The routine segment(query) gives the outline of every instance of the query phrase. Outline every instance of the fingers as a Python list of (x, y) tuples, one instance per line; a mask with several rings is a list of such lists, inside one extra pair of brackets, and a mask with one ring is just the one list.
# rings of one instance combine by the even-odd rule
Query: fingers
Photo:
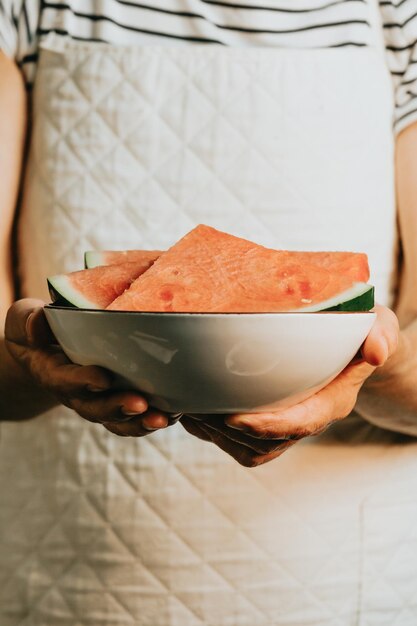
[[(89, 421), (99, 423), (105, 423), (107, 429), (117, 434), (122, 434), (126, 436), (143, 436), (155, 430), (166, 427), (175, 421), (168, 418), (164, 413), (154, 410), (148, 410), (148, 404), (146, 399), (138, 393), (127, 391), (111, 391), (111, 378), (108, 372), (94, 366), (78, 366), (70, 363), (62, 366), (51, 366), (51, 380), (43, 380), (44, 386), (58, 397), (61, 403), (77, 412), (80, 416)], [(118, 431), (116, 427), (118, 423), (124, 426)], [(114, 429), (109, 425), (113, 423)], [(61, 358), (62, 354), (56, 357)]]
[(7, 348), (16, 361), (26, 370), (32, 381), (54, 396), (64, 405), (74, 410), (82, 417), (88, 421), (105, 424), (106, 428), (112, 432), (125, 436), (143, 436), (157, 429), (165, 428), (175, 422), (175, 417), (171, 420), (163, 412), (148, 409), (148, 404), (145, 398), (138, 393), (129, 391), (112, 391), (113, 375), (103, 368), (95, 366), (81, 366), (72, 363), (59, 347), (47, 323), (43, 308), (44, 304), (41, 300), (25, 299), (15, 303), (8, 311), (5, 330)]
[(212, 440), (209, 434), (207, 434), (197, 422), (193, 419), (185, 415), (181, 418), (180, 422), (187, 432), (200, 439), (211, 442)]
[(103, 368), (92, 366), (81, 366), (71, 363), (59, 347), (55, 345), (56, 341), (48, 326), (43, 310), (43, 302), (39, 300), (25, 299), (17, 302), (9, 309), (5, 328), (7, 349), (14, 358), (27, 372), (32, 380), (68, 406), (68, 399), (74, 396), (76, 400), (84, 399), (92, 391), (104, 391), (110, 389), (112, 384), (112, 374)]
[(139, 417), (132, 417), (129, 421), (116, 423), (112, 422), (103, 424), (107, 430), (119, 436), (130, 437), (143, 437), (157, 430), (167, 428), (170, 424), (169, 419), (166, 414), (159, 412), (156, 410), (149, 410)]
[(105, 369), (95, 366), (80, 366), (72, 363), (59, 348), (52, 346), (45, 348), (30, 348), (8, 342), (7, 346), (10, 353), (15, 359), (41, 387), (61, 398), (75, 394), (82, 396), (85, 392), (93, 390), (100, 391), (110, 389), (112, 382), (112, 374)]
[(82, 417), (90, 421), (103, 423), (118, 421), (126, 421), (144, 414), (148, 408), (145, 398), (130, 392), (110, 392), (100, 393), (84, 393), (77, 396), (73, 394), (63, 399), (63, 404), (74, 410)]
[(360, 386), (375, 368), (363, 362), (348, 367), (333, 381), (323, 389), (304, 401), (286, 409), (255, 414), (236, 414), (226, 419), (226, 424), (253, 437), (283, 439), (291, 438), (297, 439), (322, 433), (327, 427), (349, 415), (355, 405)]
[(314, 398), (294, 406), (289, 409), (284, 409), (280, 411), (269, 412), (254, 414), (237, 414), (228, 418), (226, 422), (229, 427), (262, 439), (277, 439), (300, 438), (312, 435), (318, 431), (322, 431), (324, 425), (330, 421), (328, 417), (331, 412), (331, 409), (329, 400), (318, 402)]
[(5, 336), (7, 341), (23, 346), (40, 347), (55, 343), (57, 342), (51, 331), (43, 311), (44, 302), (36, 299), (24, 299), (16, 302), (11, 306), (7, 314), (5, 328)]
[(227, 418), (226, 423), (230, 428), (234, 428), (251, 436), (263, 439), (273, 438), (277, 439), (291, 437), (299, 438), (319, 434), (333, 423), (349, 415), (355, 405), (358, 393), (365, 380), (374, 372), (377, 366), (382, 366), (397, 348), (399, 331), (397, 318), (393, 312), (385, 307), (378, 305), (375, 308), (377, 315), (376, 320), (361, 349), (362, 360), (355, 358), (336, 378), (323, 389), (303, 402), (288, 408), (272, 412), (267, 412), (256, 414), (239, 414)]
[(246, 467), (256, 467), (277, 458), (285, 452), (289, 448), (296, 442), (291, 441), (287, 441), (280, 444), (280, 447), (272, 452), (264, 454), (256, 452), (250, 448), (246, 446), (233, 441), (223, 434), (212, 428), (208, 427), (206, 423), (196, 421), (185, 416), (181, 419), (181, 423), (187, 431), (191, 434), (207, 441), (210, 441), (216, 445), (222, 450), (231, 456), (240, 464)]
[(267, 454), (279, 449), (280, 449), (285, 440), (272, 438), (267, 439), (251, 437), (243, 432), (229, 427), (225, 422), (225, 416), (218, 415), (206, 416), (202, 419), (202, 416), (189, 416), (195, 421), (203, 426), (208, 433), (214, 431), (223, 435), (236, 443), (247, 447), (259, 454)]
[(395, 351), (398, 345), (399, 329), (398, 319), (394, 313), (386, 307), (377, 304), (374, 309), (377, 314), (376, 320), (361, 349), (362, 355), (366, 362), (374, 366), (382, 366), (386, 361)]
[[(56, 341), (48, 326), (43, 310), (43, 301), (26, 299), (16, 302), (9, 310), (6, 323), (6, 345), (11, 355), (29, 375), (31, 380), (66, 406), (75, 410), (84, 418), (95, 422), (125, 419), (145, 412), (148, 408), (147, 401), (140, 394), (129, 392), (111, 392), (113, 375), (103, 368), (95, 366), (81, 366), (71, 363), (59, 347), (55, 345)], [(124, 409), (129, 415), (122, 414)]]

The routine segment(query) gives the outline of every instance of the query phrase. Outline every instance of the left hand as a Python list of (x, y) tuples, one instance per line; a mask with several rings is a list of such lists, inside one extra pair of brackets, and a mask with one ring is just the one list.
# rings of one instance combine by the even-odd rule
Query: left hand
[(288, 408), (256, 414), (237, 414), (229, 416), (184, 416), (180, 421), (188, 432), (201, 439), (212, 442), (246, 467), (254, 467), (275, 459), (300, 439), (321, 433), (331, 424), (348, 416), (354, 407), (361, 387), (366, 380), (378, 367), (382, 367), (394, 352), (398, 344), (399, 330), (397, 318), (391, 310), (377, 304), (374, 310), (377, 314), (376, 320), (359, 353), (341, 373), (325, 387), (304, 401)]

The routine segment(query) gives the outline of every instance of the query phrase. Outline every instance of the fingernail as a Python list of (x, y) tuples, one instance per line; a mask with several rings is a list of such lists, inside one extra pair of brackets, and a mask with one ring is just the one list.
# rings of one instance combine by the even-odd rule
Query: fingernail
[(25, 332), (26, 336), (29, 341), (32, 339), (30, 330), (31, 320), (34, 314), (34, 311), (30, 313), (26, 320), (25, 327)]
[(94, 393), (98, 393), (106, 391), (106, 388), (102, 387), (98, 387), (91, 385), (87, 385), (88, 392), (89, 391)]
[(166, 418), (162, 418), (164, 419), (159, 418), (160, 423), (156, 426), (152, 424), (151, 424), (145, 420), (142, 421), (142, 425), (145, 430), (150, 431), (155, 431), (157, 430), (166, 428), (169, 424), (168, 423), (168, 419)]
[(389, 345), (387, 340), (384, 336), (384, 340), (383, 342), (385, 355), (384, 356), (384, 362), (388, 359), (389, 353)]
[(243, 432), (247, 432), (250, 430), (247, 424), (246, 424), (242, 422), (230, 422), (227, 420), (225, 420), (225, 424), (229, 427), (236, 430)]
[(148, 425), (143, 422), (142, 425), (145, 430), (150, 432), (155, 431), (161, 428), (162, 427), (152, 427)]
[(121, 414), (119, 418), (118, 419), (119, 422), (127, 422), (135, 418), (139, 418), (141, 413), (123, 410), (123, 406), (120, 410)]
[(121, 408), (121, 412), (128, 417), (132, 417), (141, 415), (143, 413), (148, 409), (147, 404), (143, 401), (137, 400), (133, 403), (137, 406), (136, 410), (130, 410), (122, 406)]
[(176, 423), (183, 417), (183, 413), (174, 413), (169, 415), (169, 422), (171, 425)]
[(378, 367), (383, 366), (386, 361), (388, 357), (389, 351), (389, 347), (386, 338), (382, 336), (379, 341), (380, 348), (376, 354), (373, 354), (371, 359), (368, 359), (368, 362), (372, 365)]

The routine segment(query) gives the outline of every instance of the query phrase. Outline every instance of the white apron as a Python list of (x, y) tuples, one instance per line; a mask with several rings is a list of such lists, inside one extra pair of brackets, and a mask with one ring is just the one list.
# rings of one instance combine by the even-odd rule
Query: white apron
[[(256, 469), (243, 468), (216, 447), (191, 437), (179, 425), (142, 439), (119, 438), (60, 407), (29, 423), (1, 423), (0, 456), (0, 626), (415, 626), (417, 622), (417, 444), (407, 437), (379, 430), (354, 415), (316, 439), (304, 440), (278, 460)], [(73, 42), (52, 35), (42, 48), (34, 95), (34, 124), (24, 200), (20, 219), (21, 271), (25, 295), (46, 296), (45, 276), (81, 267), (86, 248), (165, 248), (200, 221), (270, 246), (298, 249), (343, 249), (368, 252), (379, 302), (392, 302), (395, 248), (391, 85), (381, 54), (376, 48), (319, 50), (233, 49), (212, 46), (120, 48)]]

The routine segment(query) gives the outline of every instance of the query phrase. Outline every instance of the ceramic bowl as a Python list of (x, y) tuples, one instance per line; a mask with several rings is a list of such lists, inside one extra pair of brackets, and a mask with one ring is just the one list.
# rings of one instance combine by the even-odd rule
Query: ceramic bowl
[(339, 373), (353, 357), (366, 337), (375, 319), (375, 313), (337, 313), (209, 314), (182, 314), (99, 311), (45, 306), (45, 314), (58, 341), (69, 358), (77, 364), (93, 364), (105, 367), (115, 373), (120, 387), (141, 389), (153, 406), (169, 412), (212, 413), (254, 412), (286, 406), (304, 399), (325, 385)]

